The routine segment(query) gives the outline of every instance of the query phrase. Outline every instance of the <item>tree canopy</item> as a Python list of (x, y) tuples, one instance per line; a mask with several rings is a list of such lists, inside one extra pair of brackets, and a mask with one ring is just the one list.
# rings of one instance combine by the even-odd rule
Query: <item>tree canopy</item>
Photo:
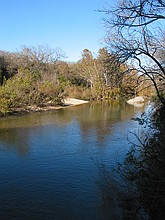
[(140, 81), (146, 75), (145, 80), (151, 80), (155, 88), (158, 97), (161, 103), (165, 104), (164, 97), (164, 86), (165, 74), (164, 51), (164, 43), (165, 35), (163, 23), (160, 21), (165, 21), (165, 5), (164, 1), (158, 0), (124, 0), (118, 2), (117, 8), (109, 9), (105, 9), (101, 11), (106, 15), (104, 20), (107, 31), (106, 42), (110, 51), (117, 55), (118, 59), (122, 62), (132, 63), (139, 73), (139, 77)]

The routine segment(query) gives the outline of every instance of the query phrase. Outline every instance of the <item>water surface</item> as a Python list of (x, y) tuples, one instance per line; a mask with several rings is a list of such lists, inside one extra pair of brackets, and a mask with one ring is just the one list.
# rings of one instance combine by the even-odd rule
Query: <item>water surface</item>
[(142, 113), (145, 108), (136, 108), (125, 103), (117, 101), (107, 103), (89, 104), (63, 109), (61, 109), (51, 112), (38, 113), (21, 116), (8, 117), (0, 119), (0, 219), (26, 219), (31, 219), (80, 220), (91, 220), (122, 219), (122, 213), (115, 198), (115, 193), (111, 188), (112, 200), (107, 206), (105, 199), (105, 191), (101, 187), (102, 178), (97, 163), (103, 162), (109, 167), (113, 169), (116, 165), (118, 161), (122, 161), (130, 146), (129, 145), (127, 139), (129, 132), (139, 129), (138, 123), (130, 119)]

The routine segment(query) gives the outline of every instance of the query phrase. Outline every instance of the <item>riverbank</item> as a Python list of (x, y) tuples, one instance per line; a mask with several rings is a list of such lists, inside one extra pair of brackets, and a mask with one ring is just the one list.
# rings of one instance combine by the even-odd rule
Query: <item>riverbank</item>
[(89, 102), (90, 101), (81, 100), (73, 98), (67, 98), (65, 99), (64, 99), (61, 105), (54, 106), (48, 103), (47, 105), (41, 107), (36, 105), (23, 107), (24, 108), (17, 108), (11, 109), (11, 111), (5, 114), (2, 114), (1, 112), (0, 117), (2, 117), (12, 115), (23, 115), (23, 114), (39, 112), (50, 111), (61, 109), (62, 109), (74, 106), (85, 104)]

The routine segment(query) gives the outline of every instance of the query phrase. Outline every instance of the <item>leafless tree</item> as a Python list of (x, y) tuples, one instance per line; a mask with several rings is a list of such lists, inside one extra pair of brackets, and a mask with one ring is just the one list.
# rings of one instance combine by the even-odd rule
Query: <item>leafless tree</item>
[(22, 50), (17, 54), (19, 54), (19, 58), (17, 62), (18, 62), (21, 67), (26, 69), (30, 69), (30, 71), (42, 74), (44, 73), (49, 74), (54, 74), (55, 72), (55, 67), (59, 60), (64, 57), (64, 53), (59, 49), (53, 49), (48, 46), (38, 45), (39, 46), (25, 47), (27, 46), (22, 47)]
[(100, 12), (106, 13), (106, 18), (104, 19), (107, 30), (106, 42), (110, 50), (117, 55), (120, 61), (125, 62), (133, 62), (141, 76), (144, 75), (148, 77), (152, 82), (156, 90), (159, 99), (164, 105), (165, 103), (162, 93), (164, 89), (165, 73), (165, 64), (164, 55), (165, 51), (163, 46), (164, 42), (165, 35), (164, 30), (163, 21), (165, 21), (165, 4), (164, 0), (124, 0), (119, 2), (115, 9), (105, 9)]
[(110, 9), (99, 10), (102, 12), (105, 12), (112, 19), (106, 20), (107, 24), (112, 24), (121, 28), (130, 27), (139, 27), (146, 26), (156, 21), (160, 20), (165, 19), (165, 15), (163, 14), (165, 11), (165, 4), (164, 0), (121, 0), (123, 1), (118, 1), (117, 7)]

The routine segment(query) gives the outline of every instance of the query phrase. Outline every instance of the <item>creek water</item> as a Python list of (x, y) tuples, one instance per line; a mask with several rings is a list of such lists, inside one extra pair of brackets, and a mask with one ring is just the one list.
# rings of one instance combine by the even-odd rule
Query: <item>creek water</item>
[[(138, 108), (117, 100), (106, 103), (91, 103), (79, 106), (56, 110), (51, 112), (38, 113), (21, 116), (11, 116), (0, 119), (0, 219), (10, 219), (31, 220), (35, 219), (74, 220), (95, 220), (122, 219), (122, 211), (118, 204), (119, 202), (112, 186), (107, 190), (103, 187), (104, 177), (100, 174), (101, 164), (106, 164), (111, 171), (117, 166), (117, 162), (123, 161), (126, 154), (130, 148), (127, 138), (129, 135), (132, 142), (134, 138), (130, 132), (140, 129), (140, 124), (130, 119), (139, 115), (144, 111), (144, 107)], [(111, 200), (106, 202), (106, 193), (110, 194)]]

